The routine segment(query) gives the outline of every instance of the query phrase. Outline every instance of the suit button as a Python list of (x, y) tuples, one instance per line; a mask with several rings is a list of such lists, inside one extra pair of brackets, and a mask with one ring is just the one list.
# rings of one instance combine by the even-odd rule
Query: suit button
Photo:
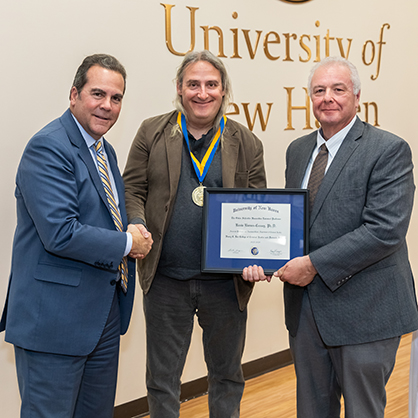
[(110, 284), (113, 286), (115, 286), (116, 282), (116, 280), (114, 279), (110, 281)]

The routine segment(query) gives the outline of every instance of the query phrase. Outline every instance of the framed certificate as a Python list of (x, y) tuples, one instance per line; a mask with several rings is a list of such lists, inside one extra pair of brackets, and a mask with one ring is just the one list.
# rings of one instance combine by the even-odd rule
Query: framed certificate
[(308, 191), (304, 189), (243, 189), (205, 188), (204, 193), (204, 200), (202, 246), (202, 272), (209, 273), (241, 273), (244, 267), (255, 264), (262, 266), (266, 274), (271, 274), (285, 264), (291, 259), (308, 253)]

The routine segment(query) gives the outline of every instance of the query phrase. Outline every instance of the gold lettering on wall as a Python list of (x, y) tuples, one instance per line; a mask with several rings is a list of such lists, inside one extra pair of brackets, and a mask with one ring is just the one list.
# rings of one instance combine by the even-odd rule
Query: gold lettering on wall
[(204, 31), (204, 48), (205, 50), (209, 50), (209, 30), (215, 30), (218, 34), (219, 41), (218, 52), (217, 56), (220, 57), (225, 57), (226, 59), (226, 55), (224, 53), (224, 48), (223, 33), (221, 29), (217, 26), (207, 27), (209, 26), (201, 26), (201, 27)]
[(312, 56), (310, 48), (303, 42), (303, 38), (307, 38), (310, 42), (310, 36), (308, 35), (302, 35), (300, 38), (299, 43), (303, 50), (306, 51), (307, 55), (307, 57), (306, 59), (302, 59), (302, 58), (299, 54), (299, 60), (302, 62), (308, 62), (311, 60), (311, 56)]
[[(363, 44), (362, 57), (363, 63), (368, 66), (373, 63), (376, 56), (376, 50), (374, 42), (372, 40), (368, 40)], [(376, 74), (371, 76), (371, 80), (377, 80), (380, 73), (381, 62), (382, 56), (382, 46), (387, 43), (383, 41), (383, 36), (385, 28), (390, 29), (390, 25), (386, 23), (381, 26), (379, 41), (377, 41), (378, 48), (377, 59), (377, 63)], [(370, 58), (368, 61), (366, 56), (368, 48), (368, 45), (370, 45), (371, 52), (370, 54)]]
[(245, 39), (250, 56), (251, 59), (254, 59), (255, 56), (257, 51), (262, 31), (257, 30), (256, 33), (257, 33), (257, 37), (254, 48), (252, 47), (251, 42), (249, 35), (250, 30), (245, 30), (243, 29), (242, 31), (244, 34)]
[[(251, 60), (255, 59), (260, 50), (259, 46), (262, 38), (264, 56), (271, 61), (276, 61), (282, 57), (282, 61), (287, 62), (294, 62), (294, 56), (298, 50), (304, 53), (298, 57), (300, 62), (309, 62), (312, 58), (312, 51), (315, 50), (315, 57), (314, 62), (321, 61), (321, 45), (324, 41), (324, 47), (325, 57), (331, 55), (331, 46), (338, 47), (339, 54), (343, 57), (348, 58), (350, 50), (352, 39), (347, 38), (347, 47), (344, 51), (344, 39), (339, 37), (331, 36), (330, 29), (327, 29), (325, 36), (304, 34), (300, 35), (293, 33), (281, 33), (285, 42), (281, 43), (281, 37), (278, 32), (269, 30), (265, 33), (261, 30), (256, 30), (233, 28), (229, 28), (230, 34), (232, 31), (232, 37), (226, 36), (227, 32), (218, 25), (211, 25), (205, 24), (200, 26), (203, 31), (203, 41), (204, 49), (211, 50), (210, 45), (210, 31), (216, 32), (218, 36), (218, 57), (227, 58), (225, 52), (225, 45), (230, 44), (232, 47), (232, 54), (228, 57), (242, 59), (239, 51), (240, 47), (240, 43), (244, 42), (246, 47), (246, 51)], [(166, 45), (170, 53), (179, 56), (183, 56), (188, 52), (194, 50), (196, 43), (196, 18), (199, 7), (184, 6), (189, 10), (190, 30), (190, 46), (188, 50), (184, 52), (177, 51), (173, 46), (172, 11), (175, 5), (160, 3), (165, 8), (165, 37)], [(238, 13), (233, 11), (232, 15), (233, 19), (238, 19)], [(315, 26), (320, 28), (320, 22), (315, 20)]]
[(273, 104), (274, 103), (267, 103), (268, 108), (267, 113), (266, 119), (264, 119), (263, 113), (262, 111), (261, 104), (257, 102), (256, 106), (252, 120), (250, 117), (249, 108), (250, 103), (242, 103), (242, 107), (243, 106), (246, 119), (249, 129), (252, 131), (254, 127), (257, 115), (259, 117), (262, 130), (263, 131), (265, 131), (267, 126), (268, 121), (270, 116), (271, 108)]
[[(299, 35), (291, 32), (281, 33), (275, 30), (268, 30), (242, 29), (238, 27), (224, 28), (218, 25), (201, 24), (204, 49), (216, 52), (218, 57), (236, 59), (248, 58), (253, 61), (257, 55), (263, 55), (270, 61), (294, 62), (295, 60), (303, 63), (318, 62), (322, 59), (331, 55), (338, 55), (349, 60), (353, 38), (348, 38), (339, 37), (328, 29), (313, 34), (305, 33)], [(173, 30), (173, 21), (172, 10), (176, 5), (161, 3), (165, 11), (165, 42), (168, 50), (172, 55), (183, 56), (196, 48), (196, 23), (199, 7), (185, 6), (187, 15), (186, 24), (182, 24), (181, 28), (185, 28), (186, 33), (181, 35), (190, 36), (190, 44), (188, 50), (175, 50), (173, 37), (179, 34), (178, 30)], [(370, 77), (373, 81), (377, 80), (381, 72), (382, 56), (385, 31), (391, 27), (387, 22), (381, 26), (377, 42), (370, 39), (365, 41), (361, 53), (362, 63), (367, 66), (375, 65), (375, 70)], [(294, 130), (292, 116), (294, 111), (301, 110), (305, 111), (305, 126), (301, 129), (313, 129), (311, 122), (311, 104), (307, 88), (303, 87), (305, 94), (305, 104), (300, 106), (294, 106), (292, 100), (292, 94), (295, 87), (283, 87), (286, 91), (287, 115), (287, 127), (283, 130)], [(266, 131), (273, 103), (266, 103), (267, 107), (264, 115), (261, 103), (256, 103), (253, 115), (250, 114), (250, 103), (241, 103), (244, 115), (249, 129), (253, 129), (259, 119), (262, 131)], [(363, 116), (365, 121), (373, 120), (373, 126), (379, 126), (378, 115), (378, 106), (374, 101), (364, 102), (357, 112), (364, 112)], [(231, 102), (231, 108), (227, 115), (240, 115), (240, 105)], [(321, 22), (317, 19), (314, 24), (316, 28), (320, 28)], [(238, 14), (235, 10), (232, 14), (232, 19), (238, 19)], [(320, 127), (318, 121), (314, 118), (313, 126)]]
[(190, 11), (190, 35), (191, 41), (189, 50), (183, 53), (174, 50), (172, 40), (172, 26), (171, 9), (176, 5), (172, 5), (160, 3), (165, 9), (165, 28), (166, 44), (169, 51), (173, 54), (177, 56), (184, 56), (188, 52), (193, 51), (195, 46), (195, 12), (200, 8), (186, 6)]
[[(262, 131), (266, 130), (270, 115), (273, 103), (266, 103), (268, 107), (267, 114), (265, 118), (264, 117), (261, 105), (260, 103), (257, 103), (254, 112), (253, 117), (251, 118), (249, 109), (250, 103), (241, 103), (243, 107), (245, 116), (249, 130), (253, 131), (256, 121), (258, 115), (258, 119), (259, 118)], [(228, 111), (225, 115), (239, 115), (240, 113), (239, 106), (235, 103), (230, 103), (230, 105), (233, 109), (232, 111)]]
[(347, 38), (348, 43), (347, 47), (347, 51), (345, 53), (343, 46), (342, 41), (343, 43), (343, 38), (337, 38), (337, 41), (341, 57), (348, 59), (352, 41), (354, 39)]
[(287, 93), (287, 125), (285, 130), (295, 130), (292, 125), (292, 110), (305, 110), (306, 123), (304, 129), (313, 129), (310, 123), (310, 113), (311, 115), (310, 108), (311, 110), (310, 104), (310, 100), (307, 87), (303, 87), (305, 94), (305, 106), (292, 106), (292, 92), (294, 89), (294, 87), (284, 87)]
[(230, 29), (233, 33), (233, 50), (234, 52), (231, 58), (243, 58), (239, 55), (238, 50), (238, 28), (232, 28)]
[[(280, 55), (274, 56), (270, 53), (269, 45), (272, 44), (280, 44), (280, 37), (278, 33), (272, 31), (267, 33), (264, 39), (263, 45), (264, 49), (264, 52), (267, 58), (271, 60), (276, 60), (280, 58)], [(274, 35), (274, 39), (270, 40), (269, 39), (270, 35)]]
[(372, 106), (374, 110), (374, 123), (371, 124), (374, 126), (380, 126), (378, 122), (378, 107), (376, 103), (374, 102), (365, 102), (363, 103), (364, 107), (364, 121), (370, 123), (371, 123), (369, 120), (369, 106)]

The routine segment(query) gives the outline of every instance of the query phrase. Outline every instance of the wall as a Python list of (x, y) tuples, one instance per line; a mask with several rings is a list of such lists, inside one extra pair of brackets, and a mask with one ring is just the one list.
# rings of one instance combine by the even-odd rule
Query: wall
[[(195, 35), (194, 49), (204, 49), (204, 27), (218, 27), (223, 37), (223, 59), (232, 76), (235, 102), (240, 113), (231, 117), (251, 126), (264, 143), (269, 187), (284, 187), (284, 152), (291, 140), (312, 130), (303, 128), (308, 124), (314, 128), (314, 119), (302, 109), (290, 110), (288, 102), (290, 91), (293, 108), (306, 105), (304, 88), (309, 70), (317, 58), (344, 53), (356, 64), (363, 82), (360, 117), (366, 119), (366, 103), (374, 102), (378, 108), (378, 125), (407, 139), (416, 155), (418, 146), (414, 126), (417, 86), (415, 79), (418, 67), (417, 49), (418, 29), (415, 23), (418, 6), (412, 1), (367, 0), (311, 0), (307, 2), (289, 3), (280, 0), (232, 1), (174, 0), (164, 6), (159, 1), (127, 0), (23, 0), (16, 2), (1, 0), (0, 14), (2, 98), (0, 105), (2, 120), (2, 152), (0, 156), (2, 233), (0, 237), (0, 302), (4, 299), (7, 287), (13, 234), (16, 220), (13, 192), (16, 169), (23, 149), (30, 136), (51, 120), (64, 112), (68, 105), (68, 94), (75, 71), (85, 56), (97, 52), (113, 53), (125, 66), (128, 72), (127, 90), (120, 119), (107, 136), (118, 152), (120, 169), (124, 167), (131, 140), (143, 118), (171, 110), (174, 93), (173, 77), (182, 58), (173, 52), (185, 53), (192, 43), (191, 34)], [(258, 284), (249, 306), (248, 336), (244, 358), (246, 362), (286, 349), (288, 345), (284, 326), (281, 283)], [(138, 291), (131, 329), (122, 340), (119, 383), (116, 403), (120, 404), (144, 396), (145, 352), (141, 293)], [(0, 341), (0, 401), (3, 416), (18, 417), (19, 401), (12, 346)], [(196, 328), (182, 381), (189, 381), (205, 375), (200, 329)], [(417, 217), (414, 213), (409, 235), (412, 266), (417, 269), (414, 255), (418, 247)], [(218, 36), (213, 28), (209, 33), (209, 49), (218, 54)], [(165, 13), (171, 10), (171, 46), (167, 44)], [(369, 121), (375, 122), (375, 107), (369, 103)], [(254, 113), (258, 103), (264, 119)], [(191, 21), (194, 15), (195, 25), (192, 32)]]

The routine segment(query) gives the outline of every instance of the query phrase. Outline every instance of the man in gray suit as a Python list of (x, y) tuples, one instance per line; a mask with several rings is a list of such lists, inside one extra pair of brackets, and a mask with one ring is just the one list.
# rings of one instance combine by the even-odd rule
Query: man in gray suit
[[(319, 62), (312, 70), (308, 85), (315, 115), (321, 126), (319, 130), (292, 142), (287, 151), (286, 188), (309, 188), (312, 199), (310, 211), (309, 254), (292, 260), (273, 274), (284, 282), (286, 320), (297, 378), (297, 405), (299, 418), (340, 418), (340, 398), (344, 397), (346, 418), (383, 418), (386, 401), (385, 387), (393, 368), (401, 335), (418, 329), (418, 317), (413, 277), (409, 263), (405, 238), (413, 204), (414, 186), (412, 173), (413, 167), (410, 148), (404, 140), (361, 121), (356, 115), (360, 94), (360, 82), (356, 67), (346, 60), (332, 57)], [(243, 270), (243, 278), (250, 281), (270, 279), (265, 276), (262, 267), (252, 266)], [(317, 155), (323, 166), (322, 174), (315, 168)], [(317, 188), (310, 182), (311, 172), (316, 179)]]

